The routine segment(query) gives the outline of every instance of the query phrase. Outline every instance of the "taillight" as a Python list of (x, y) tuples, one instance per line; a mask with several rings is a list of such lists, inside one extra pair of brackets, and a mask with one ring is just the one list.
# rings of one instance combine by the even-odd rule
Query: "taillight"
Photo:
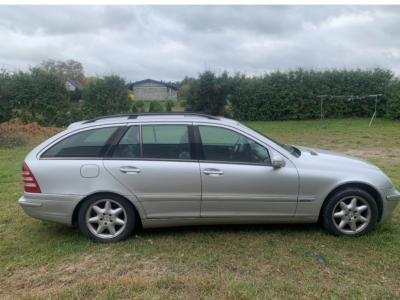
[(22, 166), (22, 173), (25, 191), (25, 192), (36, 193), (41, 193), (41, 190), (33, 174), (25, 162), (24, 162)]

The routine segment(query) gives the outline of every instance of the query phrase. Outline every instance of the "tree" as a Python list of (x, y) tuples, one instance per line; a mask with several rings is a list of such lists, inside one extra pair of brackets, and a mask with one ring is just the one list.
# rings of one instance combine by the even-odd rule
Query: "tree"
[(82, 84), (85, 88), (89, 83), (89, 82), (98, 79), (94, 76), (89, 76), (91, 77), (86, 77), (84, 81), (83, 83), (82, 81)]
[(191, 77), (185, 76), (183, 80), (182, 81), (178, 81), (174, 82), (170, 81), (169, 83), (177, 87), (178, 88), (180, 88), (185, 85), (190, 84), (190, 82), (196, 80), (195, 78)]
[(0, 69), (0, 123), (10, 120), (12, 117), (12, 108), (13, 110), (12, 101), (12, 97), (11, 80), (12, 76), (10, 72), (9, 71), (4, 69)]
[(183, 85), (180, 89), (179, 94), (180, 94), (180, 98), (183, 100), (187, 99), (187, 95), (188, 95), (190, 89), (190, 85), (188, 84)]
[(66, 61), (59, 60), (55, 61), (55, 60), (50, 59), (42, 62), (39, 67), (44, 70), (48, 71), (53, 72), (59, 75), (64, 82), (69, 79), (77, 81), (81, 83), (81, 84), (85, 83), (85, 79), (84, 70), (82, 64), (79, 62), (71, 59)]
[(82, 107), (85, 117), (89, 118), (130, 112), (133, 103), (129, 97), (129, 92), (125, 84), (125, 80), (118, 75), (112, 74), (110, 75), (106, 75), (101, 78), (98, 78), (89, 82), (86, 88), (84, 89), (82, 94), (84, 102)]
[(218, 78), (213, 71), (209, 70), (205, 70), (203, 73), (199, 73), (199, 79), (191, 82), (189, 91), (187, 97), (187, 104), (186, 111), (195, 111), (204, 112), (213, 115), (219, 115), (222, 111), (226, 104), (226, 100), (229, 88), (229, 81), (228, 74), (225, 70)]

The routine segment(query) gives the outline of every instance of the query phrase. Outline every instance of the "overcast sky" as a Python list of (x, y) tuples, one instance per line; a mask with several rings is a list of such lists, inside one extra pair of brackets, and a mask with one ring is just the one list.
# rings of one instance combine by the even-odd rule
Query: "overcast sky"
[(73, 59), (82, 63), (86, 76), (99, 75), (109, 72), (120, 74), (129, 82), (149, 78), (157, 80), (174, 81), (181, 80), (186, 76), (197, 77), (198, 72), (204, 70), (205, 65), (218, 73), (226, 69), (232, 74), (236, 70), (246, 72), (249, 76), (277, 69), (284, 70), (297, 67), (316, 68), (371, 68), (377, 65), (391, 69), (400, 76), (400, 6), (0, 6), (0, 68), (27, 70), (28, 65), (35, 66), (48, 59), (61, 60)]

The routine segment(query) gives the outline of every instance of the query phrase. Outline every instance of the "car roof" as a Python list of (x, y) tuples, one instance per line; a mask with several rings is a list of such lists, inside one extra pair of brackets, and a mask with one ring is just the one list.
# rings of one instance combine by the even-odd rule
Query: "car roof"
[(171, 122), (178, 121), (193, 122), (206, 121), (207, 123), (236, 125), (241, 124), (234, 120), (226, 118), (221, 117), (217, 117), (202, 113), (182, 112), (173, 113), (169, 112), (164, 113), (162, 112), (157, 112), (155, 113), (139, 113), (125, 114), (106, 116), (96, 118), (89, 120), (82, 121), (73, 123), (69, 125), (68, 129), (75, 129), (87, 127), (92, 127), (95, 125), (111, 125), (115, 124), (128, 123), (142, 123), (143, 121), (158, 122)]

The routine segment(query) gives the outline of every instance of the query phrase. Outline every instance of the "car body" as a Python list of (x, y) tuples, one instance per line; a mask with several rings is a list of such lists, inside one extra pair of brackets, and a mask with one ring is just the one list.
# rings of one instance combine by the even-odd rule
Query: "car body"
[(313, 223), (321, 219), (326, 229), (335, 235), (360, 236), (370, 231), (377, 222), (383, 222), (391, 216), (400, 199), (400, 194), (386, 175), (377, 167), (361, 159), (329, 151), (305, 147), (280, 144), (234, 120), (197, 113), (139, 113), (103, 117), (71, 124), (66, 130), (52, 137), (32, 150), (24, 161), (23, 172), (26, 193), (18, 200), (25, 213), (34, 218), (69, 225), (78, 222), (84, 234), (90, 239), (101, 242), (112, 242), (125, 239), (139, 223), (145, 228), (213, 224)]

